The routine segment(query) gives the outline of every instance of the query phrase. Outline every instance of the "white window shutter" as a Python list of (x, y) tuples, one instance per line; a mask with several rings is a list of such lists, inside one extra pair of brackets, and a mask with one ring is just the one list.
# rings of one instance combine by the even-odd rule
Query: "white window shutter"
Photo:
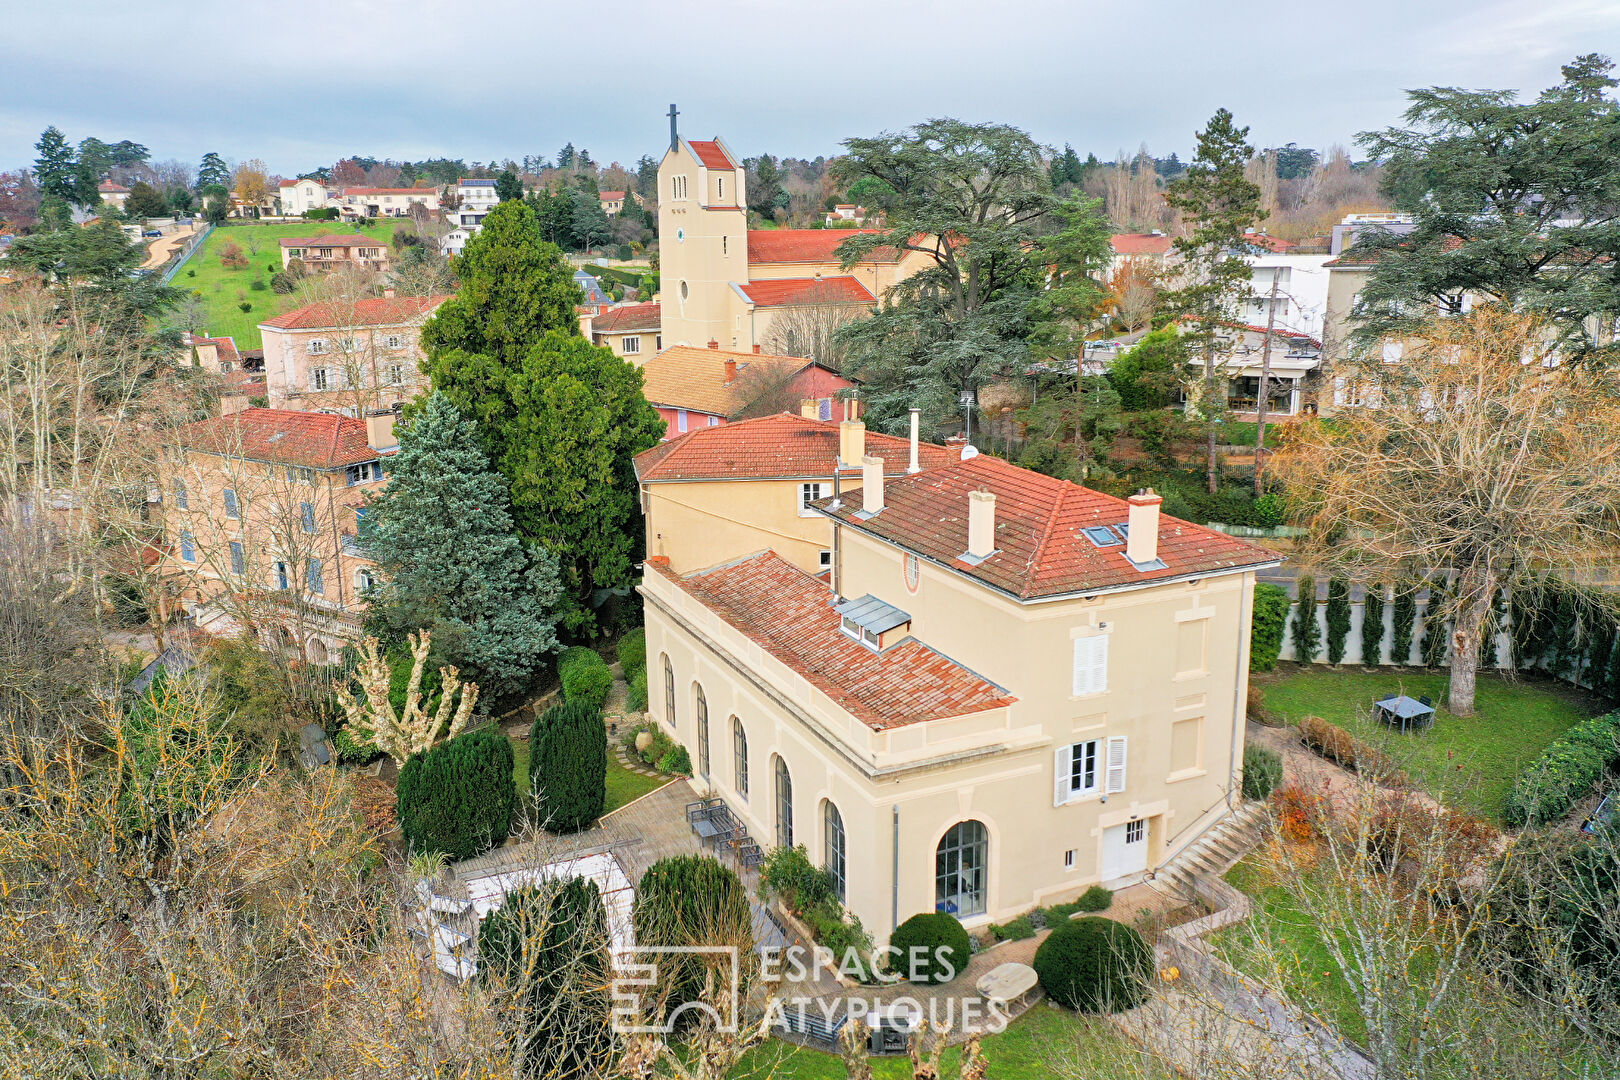
[(1077, 696), (1105, 691), (1107, 687), (1107, 635), (1098, 634), (1074, 639), (1073, 695)]
[(1068, 801), (1070, 794), (1070, 786), (1073, 746), (1068, 743), (1055, 749), (1054, 758), (1055, 781), (1054, 786), (1054, 806), (1062, 806)]
[(1125, 736), (1112, 736), (1108, 738), (1107, 749), (1106, 791), (1111, 794), (1125, 791), (1127, 752)]

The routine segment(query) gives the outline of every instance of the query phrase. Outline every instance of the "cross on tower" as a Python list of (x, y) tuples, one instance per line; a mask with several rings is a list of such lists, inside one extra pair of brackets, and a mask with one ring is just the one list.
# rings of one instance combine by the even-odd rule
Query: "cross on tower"
[(675, 150), (678, 146), (677, 121), (678, 111), (675, 104), (670, 103), (668, 115), (670, 126), (670, 149)]

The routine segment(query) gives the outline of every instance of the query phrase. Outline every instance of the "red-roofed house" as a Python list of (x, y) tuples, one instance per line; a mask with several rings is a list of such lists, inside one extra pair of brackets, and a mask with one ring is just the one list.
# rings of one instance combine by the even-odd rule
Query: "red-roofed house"
[(417, 395), (427, 384), (418, 367), (423, 355), (418, 344), (422, 325), (448, 297), (385, 297), (343, 302), (320, 302), (295, 309), (260, 324), (270, 406), (277, 409), (340, 410), (356, 416), (377, 409), (392, 409)]
[(621, 190), (599, 191), (600, 204), (603, 211), (610, 216), (616, 215), (624, 209), (627, 193), (633, 206), (636, 201), (635, 195)]
[(391, 413), (360, 419), (325, 413), (249, 408), (186, 426), (177, 432), (178, 455), (162, 486), (166, 560), (176, 594), (199, 628), (223, 635), (249, 631), (269, 647), (290, 649), (311, 662), (326, 663), (360, 633), (361, 592), (373, 581), (375, 571), (357, 539), (366, 500), (384, 481), (382, 460), (397, 449)]
[(662, 348), (660, 306), (656, 301), (623, 305), (585, 315), (582, 320), (582, 331), (596, 344), (611, 348), (615, 353), (639, 364)]
[(408, 216), (410, 205), (420, 205), (436, 215), (440, 207), (439, 191), (434, 187), (387, 188), (365, 187), (343, 188), (338, 204), (340, 214), (346, 219)]
[(666, 421), (666, 440), (695, 428), (720, 426), (742, 413), (754, 414), (790, 408), (828, 421), (837, 410), (859, 415), (859, 401), (849, 401), (849, 409), (842, 408), (858, 385), (827, 366), (802, 358), (675, 345), (642, 364), (643, 394)]
[(287, 268), (294, 260), (298, 260), (306, 270), (323, 271), (345, 266), (355, 266), (385, 271), (389, 268), (389, 248), (385, 243), (360, 233), (345, 233), (279, 239), (283, 269)]
[[(881, 944), (911, 914), (945, 910), (975, 928), (1075, 896), (1094, 883), (1113, 887), (1196, 872), (1189, 849), (1240, 805), (1250, 617), (1256, 573), (1279, 562), (1270, 550), (1162, 514), (1156, 494), (1115, 498), (965, 450), (934, 449), (933, 467), (895, 469), (899, 455), (878, 455), (858, 421), (840, 425), (840, 458), (860, 466), (802, 509), (818, 517), (828, 571), (817, 575), (796, 556), (811, 533), (786, 528), (778, 502), (746, 489), (789, 480), (809, 466), (787, 449), (796, 439), (776, 417), (697, 432), (638, 457), (650, 555), (643, 584), (651, 714), (692, 755), (694, 788), (720, 797), (759, 845), (801, 845), (832, 874), (839, 897)], [(826, 425), (802, 438), (828, 453)]]
[(105, 179), (98, 184), (98, 193), (103, 203), (122, 209), (130, 194), (132, 189)]

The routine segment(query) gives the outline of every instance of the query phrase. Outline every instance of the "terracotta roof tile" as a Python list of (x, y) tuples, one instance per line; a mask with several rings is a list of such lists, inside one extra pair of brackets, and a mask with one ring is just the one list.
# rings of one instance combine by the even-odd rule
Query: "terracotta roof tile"
[(396, 194), (419, 195), (437, 195), (436, 189), (428, 187), (391, 188), (377, 187), (351, 187), (342, 189), (343, 195), (385, 195)]
[(833, 276), (829, 277), (800, 278), (752, 281), (737, 286), (754, 305), (760, 307), (786, 306), (796, 304), (875, 303), (876, 299), (868, 289), (852, 276)]
[(689, 145), (701, 164), (708, 168), (715, 169), (730, 169), (735, 167), (734, 163), (717, 140), (705, 141), (694, 141), (689, 141)]
[(377, 247), (388, 247), (387, 243), (361, 234), (329, 234), (314, 237), (294, 238), (281, 238), (278, 243), (282, 247), (348, 248), (360, 246)]
[[(852, 229), (776, 229), (772, 230), (751, 230), (747, 233), (748, 259), (749, 264), (806, 262), (811, 263), (837, 263), (836, 248), (852, 236), (879, 231)], [(868, 254), (863, 258), (864, 262), (895, 261), (896, 254), (893, 248), (883, 248)]]
[(1116, 234), (1110, 237), (1110, 244), (1115, 255), (1163, 255), (1170, 251), (1174, 239), (1167, 235), (1146, 233), (1133, 233), (1131, 234)]
[(612, 202), (613, 201), (622, 201), (626, 193), (622, 191), (600, 191), (599, 196), (601, 200)]
[(298, 308), (260, 324), (261, 328), (282, 329), (314, 329), (318, 328), (405, 325), (421, 319), (451, 297), (442, 295), (430, 297), (365, 298), (348, 305), (317, 303)]
[(301, 181), (297, 180), (284, 180), (286, 179), (280, 181), (279, 186), (281, 188), (294, 187)]
[(123, 186), (111, 181), (103, 181), (98, 184), (98, 192), (103, 193), (130, 193), (131, 189)]
[[(885, 510), (865, 521), (853, 516), (862, 506), (859, 492), (845, 492), (840, 510), (829, 510), (827, 499), (812, 505), (857, 530), (875, 535), (1023, 600), (1030, 600), (1279, 562), (1277, 553), (1203, 527), (1161, 514), (1157, 554), (1165, 568), (1139, 572), (1124, 556), (1125, 544), (1100, 548), (1079, 531), (1086, 526), (1123, 524), (1129, 518), (1127, 501), (980, 455), (966, 461), (885, 483)], [(969, 492), (984, 490), (995, 494), (995, 553), (975, 566), (961, 559), (967, 549)]]
[(646, 302), (615, 307), (603, 312), (593, 319), (591, 326), (593, 332), (609, 332), (616, 333), (634, 330), (658, 330), (661, 325), (660, 303)]
[(268, 462), (331, 469), (377, 459), (380, 453), (367, 443), (366, 423), (359, 419), (332, 414), (251, 407), (243, 411), (190, 424), (178, 430), (181, 444), (189, 449)]
[(731, 563), (679, 577), (660, 561), (648, 560), (649, 570), (661, 574), (807, 680), (852, 715), (876, 731), (1006, 707), (1017, 700), (1009, 692), (909, 636), (877, 653), (843, 634), (826, 585), (770, 551)]
[[(753, 380), (744, 378), (744, 373), (768, 367), (785, 379), (811, 364), (809, 359), (727, 351), (687, 346), (673, 346), (650, 359), (641, 369), (644, 396), (651, 404), (692, 410), (719, 416), (729, 416), (749, 403), (739, 396), (739, 391), (761, 388)], [(737, 365), (732, 380), (727, 380), (727, 360)]]
[[(730, 479), (830, 478), (840, 447), (840, 427), (837, 422), (815, 420), (787, 413), (698, 429), (643, 452), (634, 461), (641, 482)], [(903, 476), (909, 464), (909, 440), (869, 431), (865, 435), (866, 454), (884, 459), (887, 476)], [(955, 451), (930, 443), (919, 443), (919, 466), (925, 470), (948, 465), (958, 457)], [(858, 468), (843, 473), (858, 476)]]

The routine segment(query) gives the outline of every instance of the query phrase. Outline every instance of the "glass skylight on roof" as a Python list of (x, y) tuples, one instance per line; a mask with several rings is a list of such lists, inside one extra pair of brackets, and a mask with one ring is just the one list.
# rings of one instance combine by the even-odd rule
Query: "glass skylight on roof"
[[(1082, 533), (1095, 545), (1099, 547), (1116, 546), (1125, 542), (1121, 535), (1109, 526), (1089, 526), (1082, 529)], [(1119, 531), (1123, 533), (1123, 526), (1121, 526)]]

